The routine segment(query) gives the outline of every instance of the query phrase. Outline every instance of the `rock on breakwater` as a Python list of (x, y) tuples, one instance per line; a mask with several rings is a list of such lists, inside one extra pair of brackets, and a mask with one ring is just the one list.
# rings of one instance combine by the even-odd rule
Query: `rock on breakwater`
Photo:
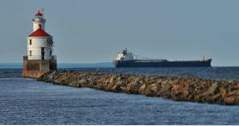
[(108, 91), (119, 92), (123, 92), (137, 94), (142, 94), (148, 96), (160, 97), (167, 98), (179, 101), (206, 102), (204, 103), (231, 104), (239, 104), (239, 82), (237, 81), (215, 80), (211, 80), (203, 79), (196, 77), (181, 77), (150, 75), (151, 76), (141, 75), (137, 75), (115, 74), (95, 72), (75, 72), (65, 71), (63, 72), (56, 71), (50, 72), (45, 74), (37, 79), (40, 81), (50, 82), (55, 84), (71, 86), (76, 87), (86, 87), (99, 89)]

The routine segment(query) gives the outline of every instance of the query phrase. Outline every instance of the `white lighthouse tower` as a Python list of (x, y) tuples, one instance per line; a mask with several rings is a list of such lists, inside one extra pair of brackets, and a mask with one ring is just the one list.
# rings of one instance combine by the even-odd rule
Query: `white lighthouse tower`
[(45, 24), (46, 20), (42, 11), (38, 10), (35, 14), (35, 16), (32, 21), (33, 21), (33, 32), (28, 36), (27, 41), (27, 56), (24, 56), (24, 63), (23, 76), (26, 77), (31, 77), (35, 78), (39, 77), (43, 74), (47, 72), (52, 71), (57, 69), (56, 58), (56, 56), (53, 56), (53, 37), (45, 31)]

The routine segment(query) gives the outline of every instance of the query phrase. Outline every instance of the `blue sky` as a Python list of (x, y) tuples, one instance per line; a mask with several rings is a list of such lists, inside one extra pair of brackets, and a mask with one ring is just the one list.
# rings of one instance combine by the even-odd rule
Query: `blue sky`
[(55, 46), (54, 51), (58, 58), (58, 62), (63, 63), (87, 63), (110, 62), (115, 54), (120, 50), (126, 47), (137, 54), (144, 57), (157, 58), (165, 58), (171, 60), (185, 60), (202, 59), (203, 56), (212, 57), (214, 66), (239, 66), (238, 50), (239, 44), (239, 0), (0, 0), (0, 16), (1, 14), (0, 29), (1, 38), (0, 45), (0, 63), (22, 63), (22, 57), (26, 52), (26, 38), (32, 29), (32, 24), (31, 20), (37, 8), (44, 8), (47, 20), (46, 25), (47, 32), (54, 36)]

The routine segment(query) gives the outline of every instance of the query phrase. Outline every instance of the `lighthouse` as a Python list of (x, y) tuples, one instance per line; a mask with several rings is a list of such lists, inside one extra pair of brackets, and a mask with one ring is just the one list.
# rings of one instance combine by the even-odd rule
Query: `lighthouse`
[(42, 11), (38, 10), (35, 14), (34, 18), (32, 19), (33, 27), (33, 31), (29, 35), (27, 38), (27, 55), (23, 57), (23, 76), (26, 77), (37, 78), (44, 74), (45, 73), (52, 71), (57, 70), (57, 67), (56, 56), (53, 55), (53, 44), (54, 44), (53, 40), (53, 36), (46, 32), (45, 27), (46, 20)]

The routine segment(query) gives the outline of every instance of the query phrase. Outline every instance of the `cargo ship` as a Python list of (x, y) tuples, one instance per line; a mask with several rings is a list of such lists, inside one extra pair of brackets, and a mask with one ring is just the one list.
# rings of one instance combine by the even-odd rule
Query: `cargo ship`
[(114, 64), (116, 68), (125, 67), (211, 67), (211, 63), (212, 59), (209, 58), (209, 59), (196, 60), (182, 61), (171, 61), (164, 59), (139, 59), (126, 49), (124, 49), (124, 50), (118, 53), (116, 57), (113, 61)]

